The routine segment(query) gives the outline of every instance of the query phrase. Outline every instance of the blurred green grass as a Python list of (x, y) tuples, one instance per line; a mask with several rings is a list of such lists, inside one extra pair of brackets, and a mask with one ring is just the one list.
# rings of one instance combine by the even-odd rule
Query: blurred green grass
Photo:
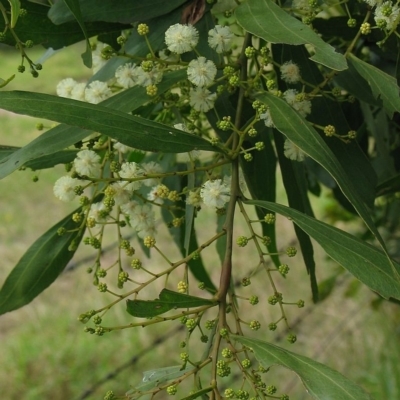
[[(63, 275), (48, 289), (29, 305), (0, 317), (0, 338), (3, 346), (0, 354), (2, 398), (12, 400), (22, 399), (35, 400), (40, 399), (75, 400), (90, 386), (128, 360), (151, 342), (152, 338), (170, 329), (172, 325), (166, 327), (126, 330), (99, 337), (83, 333), (83, 325), (77, 321), (77, 316), (88, 309), (106, 304), (92, 284), (83, 267)], [(291, 273), (286, 281), (279, 282), (282, 292), (294, 298), (305, 298), (306, 310), (288, 309), (289, 320), (294, 321), (300, 316), (303, 320), (296, 328), (299, 340), (291, 349), (325, 363), (358, 382), (378, 399), (398, 399), (400, 384), (399, 358), (400, 354), (400, 319), (398, 306), (384, 302), (375, 310), (370, 304), (377, 297), (364, 287), (352, 292), (347, 290), (350, 284), (354, 286), (352, 278), (347, 276), (326, 302), (316, 306), (310, 304), (308, 279), (300, 259), (296, 264), (291, 260)], [(38, 236), (72, 210), (74, 206), (57, 201), (52, 194), (52, 185), (63, 173), (63, 166), (52, 170), (40, 171), (38, 183), (32, 183), (32, 177), (37, 174), (31, 171), (18, 171), (0, 182), (0, 252), (1, 256), (0, 283), (4, 280), (23, 253)], [(30, 90), (53, 94), (58, 81), (69, 76), (83, 81), (91, 74), (83, 65), (79, 56), (84, 47), (80, 44), (58, 53), (47, 61), (38, 79), (32, 78), (29, 73), (19, 74), (4, 90)], [(142, 370), (179, 364), (179, 341), (184, 339), (184, 332), (163, 347), (156, 350), (97, 390), (90, 398), (101, 398), (109, 388), (122, 393), (129, 389), (129, 384), (140, 383)], [(0, 144), (22, 146), (41, 134), (34, 128), (37, 121), (28, 117), (14, 115), (0, 110), (1, 129)], [(19, 63), (18, 52), (1, 48), (0, 76), (6, 78), (15, 71)], [(277, 373), (278, 387), (297, 394), (295, 399), (309, 399), (292, 374)], [(319, 280), (332, 274), (336, 265), (325, 258), (317, 247), (318, 267), (317, 271)], [(279, 219), (281, 247), (293, 239), (293, 230), (289, 221)], [(122, 306), (114, 309), (107, 318), (107, 325), (129, 323)], [(265, 327), (271, 320), (274, 311), (261, 305), (252, 309)], [(245, 269), (253, 262), (246, 252), (235, 249), (235, 263)], [(208, 238), (210, 228), (205, 216), (199, 221), (200, 240)], [(277, 335), (262, 329), (259, 337), (273, 342)], [(264, 287), (256, 283), (250, 287), (254, 294), (262, 294)], [(322, 198), (314, 202), (321, 213), (327, 200)], [(43, 50), (33, 49), (31, 55), (34, 60), (40, 57)], [(211, 257), (205, 260), (208, 266), (219, 262)], [(79, 251), (76, 260), (84, 257), (89, 252)], [(165, 232), (164, 241), (169, 246), (170, 239)]]

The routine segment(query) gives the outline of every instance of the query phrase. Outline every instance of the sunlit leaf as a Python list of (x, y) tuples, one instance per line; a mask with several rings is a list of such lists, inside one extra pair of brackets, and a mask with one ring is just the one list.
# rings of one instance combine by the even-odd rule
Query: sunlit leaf
[(354, 236), (306, 215), (298, 211), (279, 204), (268, 202), (249, 200), (245, 204), (253, 204), (278, 213), (289, 218), (297, 225), (317, 242), (318, 242), (329, 256), (367, 286), (385, 298), (391, 298), (400, 299), (400, 284), (393, 270), (393, 266), (399, 274), (400, 270), (400, 264), (395, 262), (391, 265), (385, 254), (380, 250), (366, 242), (359, 239)]
[(8, 0), (9, 4), (10, 2), (11, 10), (11, 19), (10, 24), (11, 28), (14, 28), (16, 26), (19, 15), (21, 4), (19, 0)]
[[(73, 127), (62, 124), (46, 132), (18, 151), (0, 161), (0, 179), (6, 176), (23, 165), (30, 160), (60, 151), (87, 137), (91, 132), (77, 127)], [(102, 102), (101, 105), (109, 108), (126, 112), (134, 111), (148, 101), (148, 97), (145, 92), (144, 88), (136, 86), (120, 93)], [(181, 80), (185, 75), (184, 71), (176, 71), (166, 74), (159, 86), (159, 93), (163, 93), (173, 85)]]
[(181, 364), (177, 366), (173, 366), (154, 369), (143, 372), (143, 378), (142, 383), (137, 385), (126, 393), (127, 396), (134, 396), (137, 398), (139, 398), (135, 396), (140, 396), (140, 392), (148, 391), (156, 387), (161, 384), (178, 378), (194, 369), (194, 367), (190, 365), (183, 369)]
[(216, 304), (214, 300), (205, 299), (176, 292), (166, 289), (164, 289), (160, 292), (159, 299), (153, 300), (127, 300), (127, 311), (131, 316), (145, 318), (157, 316), (173, 309), (182, 308), (189, 308), (203, 306), (212, 306)]
[(360, 387), (338, 372), (325, 365), (306, 357), (284, 349), (273, 344), (263, 341), (240, 336), (231, 337), (247, 347), (251, 348), (258, 362), (267, 370), (271, 367), (277, 365), (285, 367), (295, 372), (300, 378), (308, 393), (313, 399), (320, 400), (372, 400), (371, 396)]
[(253, 0), (242, 3), (236, 10), (236, 16), (239, 23), (245, 30), (271, 43), (279, 43), (296, 45), (311, 44), (314, 48), (315, 54), (310, 59), (316, 62), (324, 65), (332, 69), (340, 71), (346, 69), (347, 65), (345, 57), (341, 54), (336, 52), (332, 46), (325, 42), (310, 28), (286, 12), (278, 5), (271, 0)]
[[(0, 291), (0, 315), (21, 307), (29, 303), (52, 283), (64, 269), (73, 256), (85, 230), (75, 231), (77, 224), (72, 221), (72, 213), (51, 228), (33, 243), (20, 260), (8, 276), (3, 286)], [(65, 228), (68, 232), (61, 236), (57, 234), (58, 228)], [(69, 233), (68, 230), (75, 230)]]
[(47, 119), (107, 135), (126, 145), (142, 150), (155, 152), (159, 151), (175, 153), (186, 152), (194, 150), (204, 150), (215, 151), (215, 147), (201, 137), (149, 120), (131, 115), (96, 104), (92, 104), (50, 95), (31, 92), (13, 91), (11, 92), (0, 92), (0, 108), (17, 113)]
[(361, 60), (352, 54), (349, 54), (349, 61), (358, 72), (368, 83), (376, 99), (382, 99), (384, 107), (390, 118), (396, 112), (400, 112), (400, 104), (399, 89), (396, 78), (389, 75), (376, 67)]

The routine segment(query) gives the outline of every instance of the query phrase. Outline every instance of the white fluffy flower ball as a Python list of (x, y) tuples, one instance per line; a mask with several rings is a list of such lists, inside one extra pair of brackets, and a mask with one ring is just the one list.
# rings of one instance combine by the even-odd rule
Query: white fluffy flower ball
[(193, 60), (189, 63), (187, 71), (188, 78), (190, 82), (197, 86), (201, 87), (209, 85), (213, 82), (217, 72), (217, 69), (213, 61), (208, 60), (204, 57), (200, 57)]
[[(151, 162), (145, 163), (142, 164), (142, 168), (144, 172), (144, 175), (152, 174), (155, 175), (163, 173), (163, 169), (160, 164), (152, 161)], [(142, 181), (145, 186), (151, 187), (156, 185), (160, 183), (160, 178), (150, 178)]]
[(95, 104), (97, 104), (103, 101), (112, 95), (112, 92), (108, 86), (107, 83), (99, 81), (93, 81), (86, 87), (85, 92), (85, 100), (90, 103)]
[(136, 64), (132, 63), (127, 63), (118, 67), (115, 73), (115, 77), (117, 81), (117, 83), (123, 87), (124, 89), (129, 88), (137, 84), (138, 80), (138, 72), (139, 68), (136, 67)]
[(101, 159), (97, 153), (92, 150), (83, 150), (78, 152), (76, 157), (73, 162), (75, 170), (79, 175), (91, 177), (99, 177), (101, 172), (101, 167), (100, 163)]
[(81, 185), (81, 181), (77, 179), (73, 178), (69, 176), (63, 176), (56, 181), (53, 188), (53, 192), (56, 198), (60, 200), (65, 202), (69, 202), (73, 200), (76, 196), (75, 187)]
[(215, 93), (211, 93), (208, 89), (202, 87), (190, 88), (189, 98), (189, 102), (192, 107), (197, 111), (202, 112), (206, 112), (213, 108), (215, 100), (216, 100), (217, 96)]
[(200, 191), (200, 195), (205, 205), (209, 207), (214, 207), (221, 208), (229, 201), (230, 197), (230, 188), (223, 183), (221, 179), (214, 180), (210, 180), (204, 183)]
[(281, 79), (287, 83), (293, 84), (298, 83), (301, 79), (300, 71), (299, 66), (292, 61), (287, 61), (289, 62), (285, 62), (280, 68), (281, 74)]
[(284, 155), (291, 160), (295, 161), (299, 161), (300, 162), (305, 160), (306, 155), (301, 149), (288, 139), (286, 139), (284, 143)]
[(72, 78), (65, 78), (58, 83), (56, 87), (56, 92), (59, 97), (72, 98), (72, 92), (77, 84), (77, 82)]
[(269, 109), (266, 109), (268, 110), (264, 113), (260, 114), (260, 119), (264, 121), (264, 123), (267, 127), (274, 128), (275, 126), (272, 119), (271, 114)]
[(86, 83), (77, 83), (73, 89), (72, 88), (71, 97), (72, 99), (80, 101), (85, 101), (85, 95)]
[[(122, 178), (128, 179), (132, 179), (137, 178), (143, 176), (143, 171), (137, 163), (133, 162), (127, 162), (122, 164), (121, 169), (118, 174)], [(139, 189), (142, 184), (142, 180), (131, 182), (126, 185), (126, 189), (132, 191)]]
[(230, 50), (232, 44), (232, 40), (234, 36), (229, 27), (225, 26), (217, 25), (208, 32), (209, 37), (208, 38), (208, 43), (210, 47), (214, 49), (218, 53), (222, 53), (226, 52)]
[(169, 50), (174, 53), (181, 54), (191, 51), (197, 44), (199, 39), (199, 35), (197, 29), (190, 25), (184, 25), (179, 23), (169, 27), (165, 34), (165, 42)]

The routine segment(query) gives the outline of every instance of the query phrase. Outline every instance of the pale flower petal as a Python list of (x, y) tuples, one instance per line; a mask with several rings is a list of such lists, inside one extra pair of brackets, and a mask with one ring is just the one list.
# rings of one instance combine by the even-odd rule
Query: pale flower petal
[(197, 29), (190, 25), (175, 24), (168, 28), (165, 34), (165, 42), (169, 50), (174, 53), (181, 54), (191, 51), (198, 43), (199, 37)]
[(223, 183), (221, 179), (217, 179), (215, 180), (210, 180), (204, 183), (200, 191), (200, 195), (203, 200), (204, 204), (209, 207), (223, 208), (225, 204), (229, 201), (230, 197), (230, 188)]

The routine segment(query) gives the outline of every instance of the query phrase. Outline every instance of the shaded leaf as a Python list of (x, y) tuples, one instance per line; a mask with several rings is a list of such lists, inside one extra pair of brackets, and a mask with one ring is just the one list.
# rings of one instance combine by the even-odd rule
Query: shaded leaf
[(84, 232), (84, 229), (59, 236), (56, 231), (60, 228), (65, 228), (67, 231), (76, 229), (77, 224), (71, 220), (72, 214), (80, 210), (76, 210), (51, 228), (33, 243), (20, 260), (8, 276), (3, 286), (0, 291), (0, 315), (21, 307), (29, 303), (52, 283), (64, 269), (75, 253), (75, 250), (70, 251), (69, 248), (73, 242), (73, 249), (77, 248)]
[(159, 299), (155, 300), (127, 300), (127, 311), (131, 316), (146, 318), (157, 316), (173, 309), (182, 308), (189, 308), (207, 305), (211, 306), (218, 304), (214, 301), (172, 291), (167, 289), (164, 289), (160, 292)]
[(398, 174), (380, 183), (377, 187), (377, 197), (384, 195), (398, 193), (396, 192), (400, 192), (400, 174)]
[(85, 52), (81, 55), (85, 66), (91, 69), (92, 65), (92, 55), (91, 48), (85, 26), (82, 17), (79, 0), (64, 0), (56, 3), (60, 4), (65, 4), (68, 8), (79, 25), (85, 38), (86, 44), (86, 48)]
[[(308, 185), (305, 174), (305, 170), (304, 163), (294, 162), (290, 161), (284, 154), (284, 140), (282, 134), (275, 132), (275, 145), (277, 150), (282, 177), (283, 182), (290, 207), (311, 216), (314, 216), (307, 193)], [(312, 243), (308, 235), (294, 224), (296, 236), (299, 242), (303, 259), (310, 279), (312, 298), (314, 302), (318, 302), (318, 289), (315, 271), (316, 267), (314, 257), (314, 251)]]
[[(245, 161), (241, 157), (241, 167), (246, 180), (247, 187), (253, 199), (270, 201), (274, 202), (276, 198), (276, 169), (277, 161), (271, 140), (270, 132), (264, 124), (258, 123), (255, 127), (258, 133), (256, 138), (249, 138), (242, 144), (245, 149), (254, 147), (256, 142), (261, 140), (264, 144), (263, 150), (254, 152), (252, 162)], [(271, 258), (277, 268), (281, 263), (278, 254), (276, 239), (276, 235), (275, 224), (261, 224), (263, 236), (267, 236), (271, 239), (271, 243), (267, 247), (269, 253), (272, 253)], [(255, 209), (260, 220), (264, 218), (264, 213), (259, 209)], [(264, 171), (261, 177), (259, 171)]]
[(346, 400), (372, 400), (371, 396), (360, 387), (338, 372), (325, 365), (306, 357), (287, 350), (267, 342), (255, 339), (247, 338), (240, 336), (231, 337), (240, 343), (252, 349), (256, 358), (264, 368), (269, 369), (271, 366), (278, 365), (285, 367), (295, 372), (300, 378), (307, 391), (314, 399), (321, 400), (335, 399)]
[(341, 54), (336, 52), (334, 48), (325, 42), (310, 28), (295, 18), (290, 15), (271, 0), (253, 0), (241, 4), (236, 10), (235, 14), (240, 25), (249, 32), (269, 42), (296, 45), (309, 44), (313, 45), (315, 53), (310, 59), (332, 69), (341, 71), (347, 68), (346, 58)]
[(400, 299), (400, 284), (393, 269), (394, 267), (399, 274), (400, 270), (400, 264), (395, 262), (391, 264), (384, 253), (368, 243), (361, 240), (347, 233), (304, 214), (298, 211), (279, 204), (268, 202), (250, 200), (244, 202), (247, 204), (253, 204), (278, 213), (289, 218), (304, 231), (320, 244), (321, 246), (329, 256), (367, 286), (378, 293), (385, 298), (391, 298)]
[[(14, 29), (20, 40), (24, 42), (31, 39), (35, 44), (39, 44), (47, 48), (59, 49), (86, 39), (78, 23), (72, 22), (57, 26), (52, 23), (47, 16), (48, 6), (40, 5), (27, 0), (21, 0), (21, 4), (22, 8), (27, 10), (27, 15), (19, 19), (17, 24)], [(86, 27), (87, 36), (91, 37), (106, 32), (121, 32), (121, 30), (130, 28), (130, 25), (116, 23), (100, 22), (87, 22)], [(15, 39), (9, 29), (5, 35), (3, 43), (11, 46), (15, 46)], [(2, 17), (0, 20), (0, 31), (4, 31), (4, 21)]]
[(263, 93), (257, 97), (266, 103), (270, 109), (273, 121), (277, 129), (290, 139), (296, 145), (328, 171), (335, 180), (343, 193), (348, 199), (370, 230), (378, 240), (385, 252), (386, 250), (385, 245), (372, 219), (370, 210), (365, 198), (355, 189), (352, 181), (338, 160), (325, 142), (310, 124), (304, 119), (289, 105), (283, 100), (268, 93)]
[[(177, 7), (186, 2), (186, 0), (149, 0), (143, 1), (121, 0), (117, 2), (114, 0), (103, 0), (100, 2), (97, 0), (79, 0), (82, 16), (84, 21), (100, 21), (113, 22), (128, 23), (140, 21), (142, 22), (168, 13)], [(49, 12), (49, 18), (57, 25), (73, 20), (73, 15), (61, 0), (54, 3)]]
[(376, 98), (373, 94), (371, 88), (368, 83), (360, 74), (355, 68), (353, 64), (350, 61), (348, 69), (339, 73), (334, 79), (335, 83), (336, 83), (343, 89), (344, 89), (353, 95), (358, 99), (372, 105), (377, 106), (381, 106), (383, 101), (379, 98)]
[[(323, 135), (321, 137), (329, 147), (339, 163), (345, 171), (351, 181), (354, 189), (364, 200), (367, 207), (373, 209), (375, 198), (375, 188), (377, 181), (376, 175), (369, 161), (361, 149), (357, 141), (353, 141), (346, 143), (335, 138), (329, 138)], [(356, 115), (345, 116), (342, 104), (325, 96), (316, 96), (312, 102), (312, 112), (308, 119), (317, 125), (324, 126), (331, 125), (335, 126), (338, 134), (343, 135), (347, 134), (349, 130), (358, 128)], [(308, 61), (308, 53), (304, 46), (273, 45), (272, 49), (274, 57), (282, 64), (288, 60), (292, 60), (299, 65), (302, 77), (306, 81), (316, 86), (325, 79), (317, 65)], [(280, 80), (279, 90), (285, 91), (288, 87)], [(352, 105), (353, 112), (357, 109), (357, 105)]]
[(400, 104), (399, 89), (396, 78), (389, 75), (376, 67), (361, 60), (352, 54), (349, 54), (349, 61), (358, 72), (368, 83), (375, 98), (382, 99), (384, 108), (390, 117), (393, 117), (394, 112), (400, 112)]

